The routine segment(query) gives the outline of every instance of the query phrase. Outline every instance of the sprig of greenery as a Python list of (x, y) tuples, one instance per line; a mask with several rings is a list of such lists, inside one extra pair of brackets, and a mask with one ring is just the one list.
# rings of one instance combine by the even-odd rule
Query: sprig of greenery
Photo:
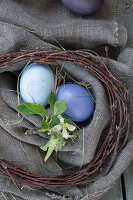
[(53, 151), (59, 152), (58, 151), (66, 144), (66, 140), (70, 138), (72, 139), (72, 140), (76, 138), (77, 128), (76, 124), (72, 121), (66, 118), (64, 118), (61, 116), (65, 111), (67, 108), (67, 104), (64, 100), (56, 101), (56, 96), (53, 91), (51, 93), (48, 100), (52, 114), (50, 118), (47, 111), (43, 106), (39, 105), (41, 104), (23, 102), (23, 105), (16, 106), (17, 111), (21, 113), (28, 114), (37, 114), (42, 116), (41, 129), (40, 127), (39, 132), (44, 133), (46, 137), (47, 136), (49, 137), (49, 141), (43, 146), (39, 147), (44, 151), (47, 151), (47, 153), (45, 157), (45, 161), (50, 157)]

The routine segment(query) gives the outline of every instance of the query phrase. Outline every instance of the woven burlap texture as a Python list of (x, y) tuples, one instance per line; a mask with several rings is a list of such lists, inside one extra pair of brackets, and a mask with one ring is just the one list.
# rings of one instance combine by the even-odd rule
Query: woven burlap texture
[[(127, 5), (124, 0), (106, 0), (102, 10), (92, 17), (81, 17), (70, 12), (63, 6), (59, 0), (5, 0), (0, 2), (0, 53), (4, 53), (11, 52), (43, 46), (48, 46), (55, 45), (60, 47), (59, 42), (65, 49), (70, 49), (91, 48), (103, 53), (103, 48), (106, 44), (120, 48), (125, 46), (127, 38), (127, 32), (124, 26), (124, 16)], [(54, 175), (63, 173), (61, 169), (54, 163), (52, 159), (45, 163), (43, 153), (38, 147), (46, 143), (46, 139), (40, 136), (35, 135), (31, 136), (27, 136), (24, 134), (27, 129), (33, 129), (40, 126), (40, 119), (35, 116), (24, 115), (24, 118), (21, 123), (17, 123), (22, 119), (18, 115), (15, 108), (17, 104), (17, 94), (12, 90), (16, 91), (18, 69), (22, 69), (26, 64), (20, 66), (16, 66), (10, 70), (5, 71), (1, 71), (0, 76), (0, 135), (1, 133), (0, 146), (1, 152), (0, 157), (5, 158), (35, 173), (43, 175)], [(70, 187), (51, 189), (51, 188), (40, 190), (23, 188), (22, 193), (19, 193), (13, 183), (3, 176), (0, 176), (0, 191), (6, 192), (10, 192), (25, 199), (47, 199), (61, 199), (95, 200), (100, 198), (103, 194), (109, 190), (129, 164), (132, 158), (133, 143), (131, 135), (128, 144), (120, 154), (111, 172), (105, 177), (99, 175), (96, 179), (94, 184), (83, 187)], [(96, 103), (95, 113), (91, 122), (83, 123), (85, 136), (84, 141), (84, 164), (89, 163), (93, 157), (102, 131), (107, 127), (110, 119), (110, 114), (107, 96), (105, 89), (101, 82), (84, 69), (78, 66), (67, 64), (64, 65), (64, 70), (76, 79), (82, 81), (89, 83), (95, 97)], [(119, 62), (110, 59), (110, 65), (112, 69), (123, 81), (127, 82), (130, 90), (132, 91), (132, 85), (131, 76), (133, 75), (132, 62), (132, 50), (126, 49), (119, 57)], [(80, 130), (81, 142), (77, 139), (75, 143), (69, 143), (58, 153), (58, 157), (61, 162), (69, 166), (73, 165), (79, 167), (83, 159), (83, 150), (79, 143), (83, 144), (83, 129)], [(15, 122), (16, 120), (16, 124), (10, 125)]]

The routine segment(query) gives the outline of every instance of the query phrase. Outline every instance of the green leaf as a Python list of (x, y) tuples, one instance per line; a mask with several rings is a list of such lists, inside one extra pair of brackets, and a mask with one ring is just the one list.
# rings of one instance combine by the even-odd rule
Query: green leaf
[(27, 108), (33, 112), (33, 113), (42, 115), (47, 116), (48, 116), (48, 112), (47, 111), (44, 107), (39, 104), (34, 103), (30, 103), (24, 102), (24, 104)]
[(68, 128), (67, 131), (69, 133), (76, 134), (77, 133), (77, 125), (72, 121), (66, 118), (64, 118), (64, 123), (67, 123), (72, 125), (76, 127), (76, 129), (74, 131), (70, 131)]
[(56, 97), (55, 93), (51, 91), (48, 101), (49, 104), (51, 109), (52, 113), (54, 112), (54, 105), (56, 101)]
[(59, 100), (61, 101), (56, 101), (54, 105), (54, 115), (61, 115), (63, 112), (64, 114), (64, 112), (67, 108), (67, 102), (66, 104), (65, 100)]
[(54, 150), (54, 148), (49, 148), (47, 153), (45, 157), (45, 160), (46, 162), (51, 155)]
[[(51, 137), (49, 141), (47, 142), (45, 146), (41, 146), (40, 148), (44, 151), (47, 151), (47, 153), (45, 157), (45, 161), (48, 159), (54, 150), (59, 140), (58, 138), (57, 138), (53, 135), (51, 135)], [(47, 150), (48, 148), (48, 152)]]
[(66, 142), (63, 138), (63, 140), (59, 141), (56, 146), (55, 148), (56, 154), (66, 143)]
[(18, 112), (27, 114), (30, 113), (28, 114), (33, 114), (35, 112), (33, 112), (24, 105), (18, 105), (20, 106), (16, 106), (16, 108)]
[(69, 133), (76, 134), (78, 132), (76, 128), (74, 131), (71, 131), (67, 129), (68, 134)]
[(46, 130), (42, 129), (37, 130), (41, 133), (46, 132), (44, 131)]
[(48, 132), (44, 134), (44, 138), (50, 139), (49, 138)]
[(64, 139), (63, 135), (61, 131), (59, 131), (55, 133), (54, 131), (54, 135), (62, 141)]
[(55, 139), (56, 141), (57, 139), (58, 138), (53, 135), (51, 135), (51, 137), (49, 141), (47, 142), (45, 146), (41, 146), (40, 148), (44, 151), (46, 151), (49, 146), (54, 143), (55, 143)]
[(42, 151), (47, 151), (47, 150), (49, 146), (51, 141), (49, 140), (46, 144), (45, 146), (40, 146), (40, 149), (44, 150)]
[(44, 119), (43, 118), (41, 125), (41, 129), (45, 129), (44, 130), (48, 129), (49, 126), (48, 125)]
[(43, 118), (41, 125), (41, 130), (40, 128), (39, 132), (46, 132), (44, 131), (48, 130), (49, 127), (45, 120)]
[(78, 126), (72, 121), (70, 119), (64, 118), (64, 123), (67, 123), (72, 125), (76, 127)]
[(60, 143), (58, 143), (55, 148), (56, 153), (61, 149), (63, 145)]
[(54, 126), (59, 124), (60, 122), (60, 120), (56, 117), (58, 116), (53, 115), (51, 118), (51, 120), (49, 124), (49, 127), (50, 129), (54, 127)]

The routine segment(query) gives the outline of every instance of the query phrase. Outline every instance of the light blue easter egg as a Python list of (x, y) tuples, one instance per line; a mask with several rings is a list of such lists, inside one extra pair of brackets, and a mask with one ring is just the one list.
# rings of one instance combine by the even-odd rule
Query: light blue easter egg
[(67, 108), (65, 112), (64, 113), (67, 117), (76, 122), (82, 122), (90, 118), (94, 112), (95, 106), (95, 104), (91, 94), (87, 89), (82, 86), (81, 86), (77, 84), (68, 83), (63, 85), (58, 89), (58, 90), (56, 98), (57, 101), (61, 100), (65, 100), (67, 104)]
[(42, 106), (46, 106), (48, 104), (48, 100), (51, 90), (54, 90), (54, 74), (50, 66), (46, 64), (44, 65), (37, 64), (35, 63), (31, 63), (33, 64), (29, 64), (25, 70), (23, 72), (20, 79), (20, 90), (21, 96), (24, 102), (32, 103), (36, 103), (42, 105)]

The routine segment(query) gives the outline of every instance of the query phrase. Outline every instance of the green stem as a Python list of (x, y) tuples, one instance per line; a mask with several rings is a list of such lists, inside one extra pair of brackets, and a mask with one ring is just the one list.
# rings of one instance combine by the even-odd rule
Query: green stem
[(46, 122), (48, 123), (49, 119), (50, 119), (48, 115), (46, 118)]
[(55, 136), (61, 140), (63, 139), (56, 133), (53, 133), (53, 135), (57, 135)]

